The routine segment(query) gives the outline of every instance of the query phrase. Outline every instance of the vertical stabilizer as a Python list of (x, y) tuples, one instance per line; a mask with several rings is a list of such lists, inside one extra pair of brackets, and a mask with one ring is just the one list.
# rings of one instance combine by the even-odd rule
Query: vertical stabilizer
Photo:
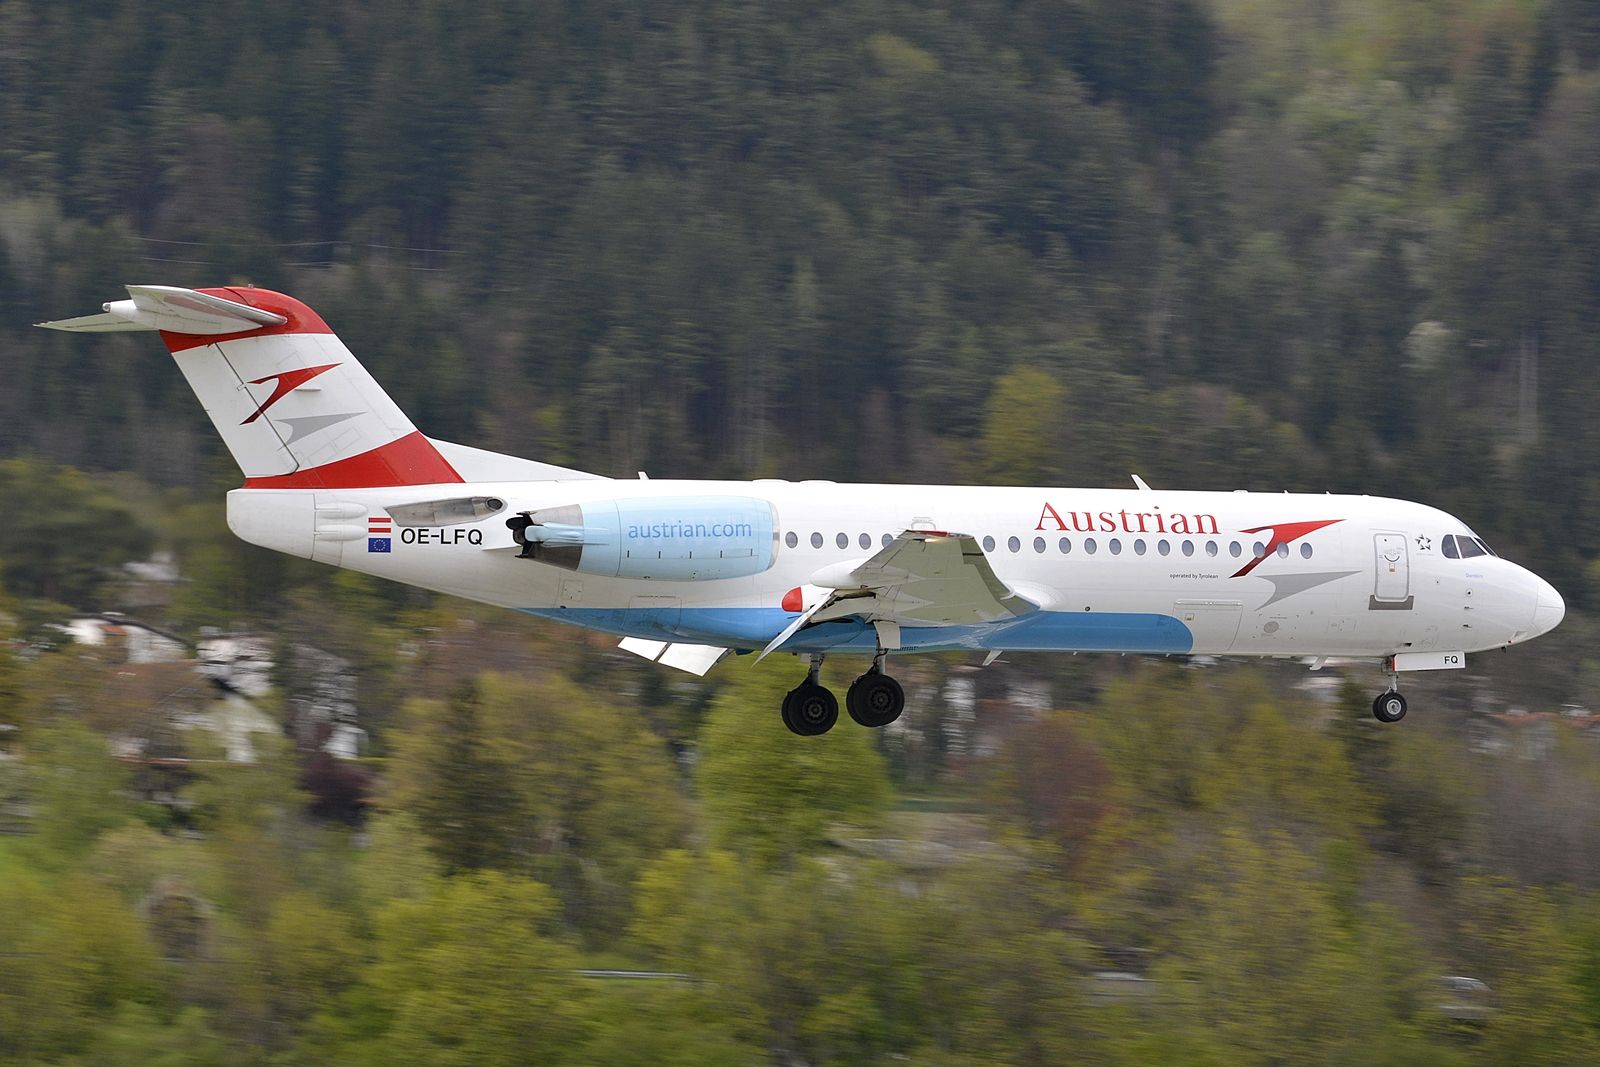
[(295, 298), (268, 290), (248, 288), (186, 289), (155, 286), (128, 286), (131, 299), (105, 304), (105, 314), (39, 324), (51, 328), (91, 332), (133, 329), (157, 330), (244, 473), (246, 488), (332, 488), (460, 482), (463, 478), (405, 415), (316, 313)]

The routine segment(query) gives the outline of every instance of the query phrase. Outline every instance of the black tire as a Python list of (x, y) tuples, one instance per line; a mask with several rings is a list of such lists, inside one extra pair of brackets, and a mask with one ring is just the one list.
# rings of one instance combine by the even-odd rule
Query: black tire
[(834, 694), (822, 685), (807, 681), (792, 691), (787, 701), (787, 721), (793, 731), (803, 736), (817, 736), (825, 733), (834, 726), (838, 718), (838, 702)]
[(797, 727), (792, 717), (792, 707), (795, 695), (799, 691), (798, 686), (795, 690), (791, 690), (784, 696), (781, 707), (781, 716), (784, 726), (792, 732), (798, 735), (803, 735), (803, 731)]
[(1378, 721), (1388, 724), (1397, 723), (1405, 717), (1407, 710), (1407, 703), (1404, 697), (1397, 691), (1388, 691), (1378, 696), (1373, 703), (1373, 714)]
[(869, 728), (881, 728), (897, 720), (905, 708), (904, 690), (894, 678), (873, 669), (857, 678), (847, 693), (846, 705), (850, 717), (861, 726)]

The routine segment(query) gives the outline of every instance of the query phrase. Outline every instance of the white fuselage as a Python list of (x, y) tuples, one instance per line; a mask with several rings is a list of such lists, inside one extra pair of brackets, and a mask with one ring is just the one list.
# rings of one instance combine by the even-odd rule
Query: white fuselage
[[(994, 572), (1011, 590), (1042, 609), (1005, 626), (904, 628), (904, 649), (965, 648), (1380, 658), (1398, 654), (1470, 652), (1524, 641), (1556, 626), (1565, 609), (1556, 591), (1530, 571), (1489, 553), (1464, 557), (1471, 533), (1460, 520), (1423, 504), (1361, 496), (1047, 488), (592, 479), (579, 481), (499, 482), (324, 490), (240, 489), (229, 494), (229, 525), (246, 541), (374, 575), (627, 636), (741, 649), (761, 649), (822, 594), (828, 577), (863, 562), (903, 530), (939, 530), (976, 536)], [(518, 513), (620, 502), (635, 510), (715, 509), (719, 500), (770, 504), (772, 529), (758, 528), (761, 570), (736, 577), (629, 577), (575, 570), (520, 556), (506, 519)], [(392, 524), (384, 517), (407, 504), (465, 496), (495, 499), (504, 506), (489, 516), (429, 527)], [(874, 650), (872, 627), (840, 620), (802, 630), (785, 651)], [(656, 523), (650, 548), (671, 556), (677, 522)]]

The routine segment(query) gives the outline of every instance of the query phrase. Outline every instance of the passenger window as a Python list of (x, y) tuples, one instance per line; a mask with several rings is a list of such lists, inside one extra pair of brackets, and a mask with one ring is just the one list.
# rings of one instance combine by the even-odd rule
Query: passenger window
[(1229, 546), (1229, 552), (1231, 556), (1236, 558), (1240, 556), (1242, 552), (1241, 544), (1237, 541), (1232, 541)]
[(1058, 549), (1063, 554), (1070, 554), (1072, 545), (1070, 538), (1062, 537), (1058, 543)]
[(814, 549), (819, 549), (823, 547), (824, 540), (820, 532), (812, 532), (810, 539), (810, 543)]
[(1195, 547), (1193, 542), (1189, 540), (1182, 541), (1182, 551), (1184, 556), (1188, 557), (1194, 554)]
[(1252, 549), (1253, 556), (1258, 559), (1265, 557), (1266, 553), (1264, 544), (1258, 541), (1253, 544)]
[(798, 546), (798, 536), (793, 530), (785, 534), (785, 543), (787, 547), (792, 549)]
[(1085, 553), (1092, 555), (1096, 553), (1097, 543), (1093, 537), (1084, 539), (1083, 545)]
[(1276, 554), (1281, 558), (1287, 558), (1289, 555), (1289, 547), (1287, 543), (1281, 543), (1277, 545)]
[(859, 535), (858, 542), (859, 545), (863, 550), (871, 548), (871, 536), (864, 532)]
[(881, 536), (881, 543), (883, 547), (887, 548), (894, 542), (894, 535), (886, 533)]
[(1007, 546), (1010, 552), (1015, 553), (1020, 552), (1021, 543), (1019, 537), (1012, 536), (1008, 538)]
[(1120, 539), (1116, 538), (1112, 538), (1108, 543), (1109, 551), (1114, 555), (1120, 554), (1122, 547)]
[(1146, 544), (1145, 539), (1136, 539), (1133, 543), (1133, 547), (1136, 554), (1142, 556), (1146, 553)]
[(1211, 557), (1214, 557), (1218, 555), (1219, 549), (1217, 542), (1213, 541), (1208, 541), (1205, 546), (1206, 554)]
[(1041, 554), (1045, 552), (1047, 547), (1045, 539), (1041, 537), (1036, 537), (1033, 541), (1033, 546), (1036, 553)]
[(1160, 555), (1167, 556), (1171, 550), (1171, 544), (1165, 539), (1160, 539), (1157, 544), (1157, 549)]
[(848, 535), (843, 532), (839, 532), (836, 536), (836, 543), (839, 549), (843, 549), (848, 547), (849, 541)]
[(1309, 542), (1303, 542), (1300, 547), (1300, 553), (1303, 559), (1310, 559), (1313, 554), (1313, 548)]
[(1457, 547), (1455, 535), (1447, 535), (1442, 539), (1441, 546), (1442, 554), (1446, 557), (1452, 559), (1457, 559), (1461, 557)]
[(993, 552), (995, 548), (995, 541), (993, 537), (986, 534), (982, 540), (982, 547), (987, 552)]

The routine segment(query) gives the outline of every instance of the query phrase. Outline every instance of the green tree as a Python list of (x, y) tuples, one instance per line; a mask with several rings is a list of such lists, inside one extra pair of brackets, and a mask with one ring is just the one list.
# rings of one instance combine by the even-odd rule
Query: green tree
[(446, 701), (417, 701), (407, 706), (406, 715), (415, 725), (397, 740), (394, 752), (391, 805), (414, 815), (427, 836), (431, 849), (446, 874), (490, 868), (507, 869), (514, 866), (524, 845), (527, 821), (520, 792), (514, 787), (515, 759), (487, 720), (480, 684), (468, 683)]
[(62, 720), (30, 733), (27, 764), (34, 807), (32, 848), (48, 866), (61, 866), (80, 859), (102, 833), (130, 819), (135, 807), (127, 795), (129, 772), (113, 757), (106, 738), (71, 720)]
[(377, 959), (365, 979), (387, 1017), (383, 1032), (371, 1047), (378, 1059), (388, 1062), (419, 1060), (442, 1065), (482, 1065), (571, 1062), (588, 1030), (591, 997), (573, 973), (578, 956), (554, 934), (558, 909), (553, 893), (539, 883), (491, 871), (481, 871), (442, 881), (424, 898), (394, 900), (377, 915)]
[(744, 668), (731, 676), (712, 704), (701, 732), (695, 782), (714, 845), (746, 855), (760, 865), (778, 862), (812, 852), (836, 823), (868, 828), (877, 824), (891, 796), (885, 765), (868, 731), (843, 727), (816, 738), (798, 738), (783, 727), (776, 714), (784, 692), (795, 683), (795, 671), (780, 664)]
[(989, 397), (980, 444), (981, 476), (985, 482), (1020, 485), (1049, 484), (1059, 476), (1065, 389), (1046, 372), (1035, 367), (1019, 367), (998, 378)]
[(415, 702), (407, 708), (412, 726), (397, 743), (391, 766), (391, 804), (417, 819), (445, 873), (489, 868), (535, 875), (560, 894), (569, 919), (600, 937), (622, 925), (638, 869), (660, 850), (681, 842), (688, 819), (666, 746), (631, 711), (596, 696), (571, 681), (548, 674), (529, 680), (484, 674), (445, 702)]
[(1240, 828), (1223, 831), (1194, 888), (1193, 922), (1183, 931), (1183, 959), (1164, 970), (1163, 979), (1182, 994), (1184, 1010), (1228, 1047), (1235, 1063), (1338, 1063), (1361, 1055), (1388, 1021), (1373, 1002), (1355, 947), (1313, 861), (1283, 832), (1255, 835)]
[(356, 981), (365, 956), (365, 945), (359, 940), (351, 919), (302, 889), (281, 895), (273, 904), (272, 912), (260, 935), (265, 982), (275, 1020), (292, 1027), (335, 998)]
[(9, 870), (0, 879), (0, 955), (6, 959), (0, 970), (0, 1056), (15, 1062), (55, 1059), (83, 1048), (99, 1024), (124, 1003), (158, 1004), (164, 975), (137, 919), (110, 891), (73, 875), (58, 881), (46, 881), (25, 870)]
[(121, 564), (148, 556), (154, 537), (118, 498), (103, 490), (78, 471), (24, 458), (0, 461), (0, 509), (9, 517), (0, 530), (0, 581), (15, 595), (64, 602), (77, 607), (97, 608)]
[(114, 1016), (97, 1028), (85, 1051), (68, 1062), (86, 1067), (225, 1067), (239, 1062), (239, 1051), (232, 1048), (215, 1032), (205, 1011), (197, 1007), (185, 1007), (169, 1020), (140, 1002), (123, 1002)]

